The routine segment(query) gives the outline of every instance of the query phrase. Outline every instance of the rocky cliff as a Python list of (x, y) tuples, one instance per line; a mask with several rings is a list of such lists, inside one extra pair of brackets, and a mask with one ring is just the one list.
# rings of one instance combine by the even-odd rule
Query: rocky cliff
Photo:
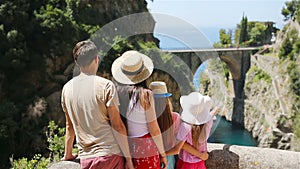
[[(294, 132), (294, 120), (295, 116), (294, 107), (296, 104), (295, 93), (292, 92), (290, 87), (292, 83), (296, 83), (292, 81), (288, 71), (290, 65), (292, 61), (288, 59), (284, 60), (278, 58), (278, 54), (282, 44), (287, 35), (286, 35), (289, 30), (294, 29), (300, 32), (300, 27), (297, 22), (291, 21), (282, 31), (278, 33), (276, 43), (272, 46), (272, 50), (264, 55), (257, 54), (251, 57), (251, 67), (247, 74), (245, 89), (245, 94), (246, 98), (245, 103), (245, 110), (244, 114), (245, 118), (245, 128), (252, 132), (253, 137), (257, 139), (260, 147), (271, 147), (281, 149), (300, 151), (299, 141)], [(300, 66), (298, 61), (296, 65)]]
[[(247, 98), (245, 101), (245, 128), (252, 132), (253, 137), (257, 139), (260, 147), (271, 147), (281, 149), (291, 149), (291, 142), (294, 137), (292, 130), (291, 111), (293, 100), (289, 96), (290, 93), (287, 85), (289, 78), (286, 72), (279, 72), (287, 69), (279, 65), (279, 58), (268, 56), (257, 55), (252, 58), (251, 67), (247, 75), (245, 89), (245, 94)], [(262, 77), (259, 80), (258, 76)]]
[[(34, 1), (27, 0), (23, 1), (6, 1), (1, 4), (1, 13), (0, 36), (1, 40), (0, 59), (0, 113), (1, 117), (0, 126), (0, 144), (2, 148), (0, 151), (0, 168), (6, 168), (13, 153), (15, 158), (24, 156), (31, 157), (36, 153), (47, 153), (47, 140), (45, 133), (49, 121), (53, 120), (61, 126), (64, 126), (65, 120), (60, 103), (60, 96), (62, 87), (68, 80), (72, 78), (75, 66), (73, 62), (72, 50), (75, 44), (79, 41), (87, 39), (97, 31), (112, 21), (122, 17), (137, 13), (146, 12), (147, 17), (143, 18), (143, 22), (139, 24), (139, 31), (148, 33), (144, 35), (138, 35), (130, 40), (135, 42), (139, 40), (143, 44), (145, 40), (154, 46), (159, 43), (152, 33), (156, 22), (148, 11), (146, 0), (137, 1), (131, 0), (119, 0), (113, 1), (103, 0), (91, 1), (87, 0), (73, 1)], [(127, 47), (132, 44), (124, 41), (119, 50), (109, 50), (110, 61), (105, 60), (100, 63), (110, 70), (111, 60), (120, 55), (121, 51), (131, 49), (137, 46)], [(110, 41), (106, 43), (112, 47), (114, 45)]]

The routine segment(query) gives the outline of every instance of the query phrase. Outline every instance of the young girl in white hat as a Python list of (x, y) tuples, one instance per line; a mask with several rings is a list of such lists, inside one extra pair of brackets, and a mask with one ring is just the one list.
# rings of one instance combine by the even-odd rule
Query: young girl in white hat
[[(210, 111), (212, 104), (211, 98), (208, 96), (204, 96), (197, 92), (193, 92), (188, 95), (180, 97), (180, 103), (183, 110), (181, 116), (182, 121), (177, 135), (177, 139), (179, 142), (175, 147), (167, 152), (167, 155), (172, 154), (177, 154), (179, 151), (178, 160), (176, 166), (177, 169), (206, 169), (204, 161), (208, 159), (207, 148), (207, 142), (213, 122), (213, 116), (218, 112), (215, 108), (211, 113)], [(183, 149), (182, 148), (185, 142), (191, 145), (197, 149), (203, 155), (199, 158), (194, 156), (188, 152)]]

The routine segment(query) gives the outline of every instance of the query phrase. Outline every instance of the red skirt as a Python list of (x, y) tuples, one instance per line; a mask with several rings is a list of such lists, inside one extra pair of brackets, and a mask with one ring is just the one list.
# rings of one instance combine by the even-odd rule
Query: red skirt
[(193, 163), (185, 162), (180, 159), (179, 158), (176, 164), (176, 168), (179, 169), (206, 169), (205, 162), (203, 160), (199, 162)]
[(130, 137), (129, 142), (131, 149), (132, 156), (133, 158), (133, 162), (135, 169), (146, 169), (150, 168), (155, 169), (160, 169), (160, 159), (158, 151), (156, 145), (153, 140), (150, 134), (149, 133), (139, 138), (131, 138)]

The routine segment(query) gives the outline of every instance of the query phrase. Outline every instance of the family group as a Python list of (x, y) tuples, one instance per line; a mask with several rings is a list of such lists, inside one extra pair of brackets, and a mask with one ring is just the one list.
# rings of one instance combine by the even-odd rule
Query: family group
[(162, 168), (167, 169), (199, 169), (206, 168), (205, 163), (209, 156), (207, 151), (207, 141), (213, 122), (213, 116), (218, 113), (218, 109), (212, 109), (212, 101), (210, 97), (197, 92), (192, 92), (187, 95), (180, 96), (180, 103), (182, 110), (180, 114), (172, 111), (172, 105), (171, 101), (172, 93), (169, 93), (165, 82), (161, 81), (153, 81), (147, 86), (146, 80), (150, 77), (153, 71), (154, 67), (153, 61), (146, 55), (134, 50), (128, 51), (123, 54), (112, 63), (111, 70), (114, 81), (109, 80), (96, 75), (99, 65), (98, 49), (92, 41), (86, 40), (77, 43), (73, 50), (74, 63), (80, 67), (80, 74), (69, 81), (65, 84), (62, 91), (61, 102), (66, 118), (65, 153), (62, 160), (72, 160), (78, 157), (72, 151), (75, 139), (78, 147), (81, 168), (100, 169), (134, 169), (157, 169)]

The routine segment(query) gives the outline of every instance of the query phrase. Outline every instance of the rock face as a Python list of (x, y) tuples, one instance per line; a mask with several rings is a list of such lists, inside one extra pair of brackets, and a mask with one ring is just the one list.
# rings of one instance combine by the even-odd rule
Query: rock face
[(273, 56), (266, 56), (258, 54), (251, 56), (251, 66), (248, 72), (247, 71), (244, 89), (244, 98), (243, 102), (238, 102), (239, 100), (232, 100), (232, 98), (227, 99), (226, 108), (224, 115), (228, 120), (233, 121), (232, 109), (234, 112), (237, 105), (241, 105), (240, 116), (243, 117), (243, 123), (246, 129), (251, 132), (253, 137), (257, 139), (259, 147), (269, 147), (288, 150), (300, 151), (300, 143), (295, 136), (293, 132), (293, 107), (296, 101), (294, 93), (290, 91), (291, 82), (288, 71), (288, 67), (291, 63), (287, 60), (281, 61), (277, 57), (281, 47), (282, 43), (287, 36), (288, 30), (295, 29), (300, 33), (300, 26), (298, 22), (290, 21), (281, 32), (279, 32), (275, 43), (272, 47), (272, 53), (267, 54)]
[(81, 169), (79, 162), (79, 160), (75, 161), (62, 161), (55, 163), (51, 164), (48, 168), (49, 169)]
[[(260, 147), (269, 147), (288, 150), (295, 148), (291, 147), (291, 142), (294, 136), (292, 126), (292, 111), (293, 99), (288, 87), (289, 77), (286, 71), (286, 64), (279, 64), (279, 58), (267, 56), (258, 55), (252, 58), (252, 67), (247, 75), (245, 89), (245, 95), (248, 97), (245, 101), (245, 127), (247, 130), (252, 132), (252, 136), (257, 139)], [(263, 78), (258, 79), (258, 75)]]
[[(247, 98), (245, 102), (245, 128), (252, 132), (252, 136), (257, 139), (260, 147), (270, 147), (282, 149), (290, 149), (290, 143), (293, 136), (292, 131), (291, 121), (287, 120), (283, 121), (292, 115), (289, 113), (291, 109), (287, 104), (287, 100), (288, 91), (287, 87), (281, 86), (277, 83), (280, 81), (287, 81), (288, 77), (283, 73), (279, 73), (279, 62), (278, 58), (259, 55), (252, 58), (252, 69), (248, 72), (246, 81), (245, 90), (245, 94)], [(256, 78), (261, 75), (265, 78), (257, 79)], [(283, 98), (286, 98), (284, 101)]]
[[(295, 169), (300, 166), (300, 153), (298, 152), (287, 151), (268, 148), (264, 148), (250, 147), (230, 145), (218, 144), (208, 144), (209, 154), (210, 154), (209, 159), (205, 162), (208, 169), (247, 169), (260, 168), (265, 169), (269, 168), (276, 169), (282, 169), (286, 168)], [(77, 162), (66, 161), (62, 161), (53, 164), (49, 166), (49, 169), (80, 169), (80, 165), (77, 160)]]
[(208, 144), (210, 157), (206, 162), (207, 169), (242, 169), (265, 168), (263, 169), (271, 168), (275, 169), (292, 168), (298, 168), (300, 165), (300, 153), (298, 152), (287, 151), (268, 148), (264, 148), (252, 147), (230, 145), (218, 144)]

